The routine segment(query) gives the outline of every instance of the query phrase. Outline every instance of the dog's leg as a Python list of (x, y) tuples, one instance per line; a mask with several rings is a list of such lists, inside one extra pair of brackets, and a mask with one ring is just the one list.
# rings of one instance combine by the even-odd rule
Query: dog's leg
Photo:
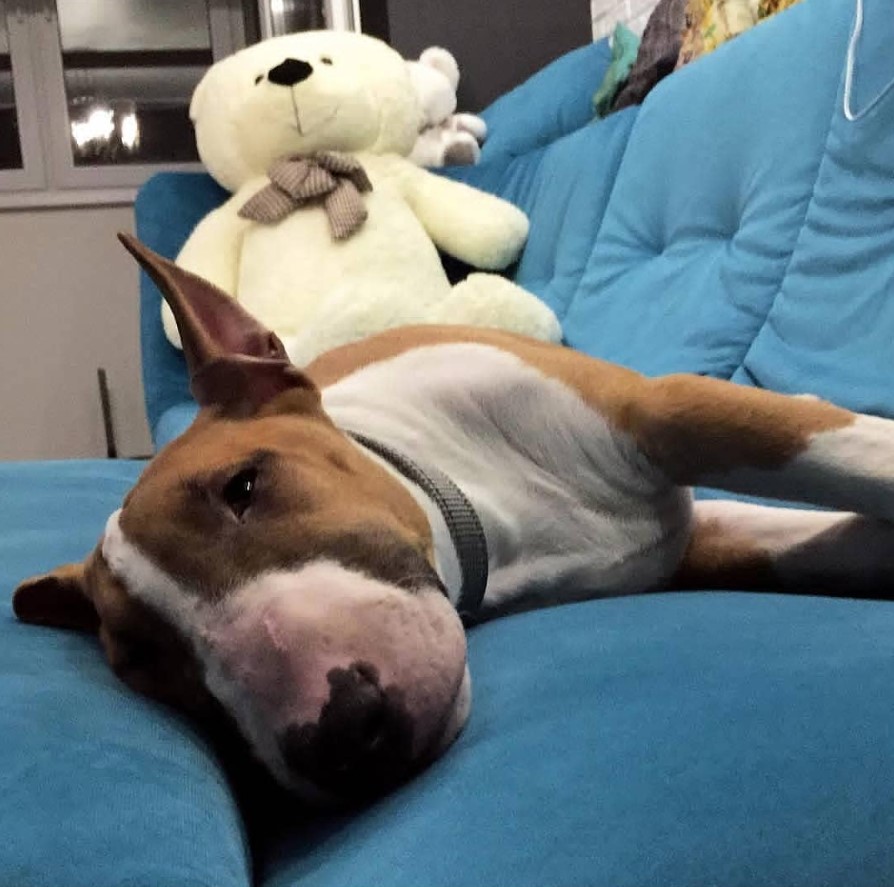
[(682, 562), (671, 584), (676, 588), (774, 589), (822, 594), (847, 594), (883, 598), (894, 598), (894, 523), (850, 513), (810, 511), (767, 507), (730, 501), (696, 502), (692, 535)]
[(671, 376), (646, 382), (617, 419), (630, 432), (641, 450), (677, 484), (714, 487), (735, 492), (808, 503), (894, 520), (894, 421), (853, 413), (811, 397), (783, 395), (695, 376)]

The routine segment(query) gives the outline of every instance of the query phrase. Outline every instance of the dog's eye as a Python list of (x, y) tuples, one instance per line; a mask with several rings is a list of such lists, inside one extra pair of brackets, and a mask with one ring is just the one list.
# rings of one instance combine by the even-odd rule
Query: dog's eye
[(255, 77), (254, 82), (255, 85), (259, 84), (264, 78), (264, 74), (260, 74)]
[(332, 66), (331, 65), (333, 64), (333, 60), (328, 56), (322, 56), (320, 60), (323, 64)]
[(241, 519), (252, 503), (257, 479), (257, 468), (245, 468), (234, 475), (223, 487), (222, 496), (227, 506), (237, 519)]

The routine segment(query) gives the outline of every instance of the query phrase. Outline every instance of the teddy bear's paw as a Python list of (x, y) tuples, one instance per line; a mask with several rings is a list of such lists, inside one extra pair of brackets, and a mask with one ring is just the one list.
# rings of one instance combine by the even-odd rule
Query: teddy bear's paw
[(476, 164), (480, 160), (481, 150), (477, 140), (471, 133), (459, 131), (452, 133), (444, 147), (443, 156), (443, 164), (453, 166)]
[(301, 369), (305, 368), (319, 357), (328, 352), (344, 345), (350, 344), (365, 337), (363, 333), (340, 329), (332, 329), (315, 327), (307, 333), (290, 336), (280, 336), (284, 348), (292, 364)]
[(317, 356), (316, 349), (308, 346), (308, 342), (305, 337), (297, 335), (280, 335), (280, 339), (288, 357), (292, 364), (300, 368), (304, 367), (312, 361)]
[(469, 210), (469, 216), (454, 219), (450, 231), (450, 247), (448, 252), (483, 271), (494, 271), (504, 269), (517, 259), (525, 243), (529, 228), (527, 216), (518, 207), (493, 195), (470, 189), (465, 195)]
[(440, 304), (438, 322), (449, 323), (461, 323), (501, 329), (552, 342), (560, 342), (562, 337), (561, 325), (552, 310), (538, 298), (507, 279), (495, 274), (474, 273), (454, 287), (449, 298)]
[(458, 131), (470, 133), (480, 144), (487, 138), (487, 124), (482, 118), (474, 114), (464, 113), (456, 113), (451, 117), (450, 121), (453, 128)]
[[(430, 302), (407, 300), (402, 287), (396, 285), (393, 289), (359, 292), (357, 287), (347, 286), (328, 296), (324, 309), (308, 321), (300, 332), (274, 327), (281, 338), (289, 358), (296, 366), (303, 367), (319, 356), (333, 349), (352, 343), (395, 327), (425, 323)], [(445, 295), (449, 296), (445, 281)]]

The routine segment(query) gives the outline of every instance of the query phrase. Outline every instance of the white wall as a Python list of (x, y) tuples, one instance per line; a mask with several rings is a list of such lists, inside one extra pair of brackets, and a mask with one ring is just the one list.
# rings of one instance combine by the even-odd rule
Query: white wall
[(593, 40), (611, 35), (617, 23), (623, 23), (636, 33), (641, 35), (654, 8), (657, 4), (657, 0), (591, 0), (591, 15), (593, 23)]
[(76, 209), (52, 209), (0, 212), (0, 460), (105, 456), (105, 442), (96, 376), (97, 366), (107, 370), (120, 455), (142, 455), (150, 452), (140, 377), (138, 276), (135, 263), (118, 243), (115, 232), (134, 228), (130, 207), (84, 207)]

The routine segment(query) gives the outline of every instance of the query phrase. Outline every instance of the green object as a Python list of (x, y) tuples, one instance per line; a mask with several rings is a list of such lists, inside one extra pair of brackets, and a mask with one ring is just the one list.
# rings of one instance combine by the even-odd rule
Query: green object
[(603, 118), (609, 113), (615, 96), (628, 76), (638, 54), (640, 38), (625, 25), (618, 23), (611, 38), (612, 60), (600, 85), (593, 98), (594, 113), (597, 118)]

